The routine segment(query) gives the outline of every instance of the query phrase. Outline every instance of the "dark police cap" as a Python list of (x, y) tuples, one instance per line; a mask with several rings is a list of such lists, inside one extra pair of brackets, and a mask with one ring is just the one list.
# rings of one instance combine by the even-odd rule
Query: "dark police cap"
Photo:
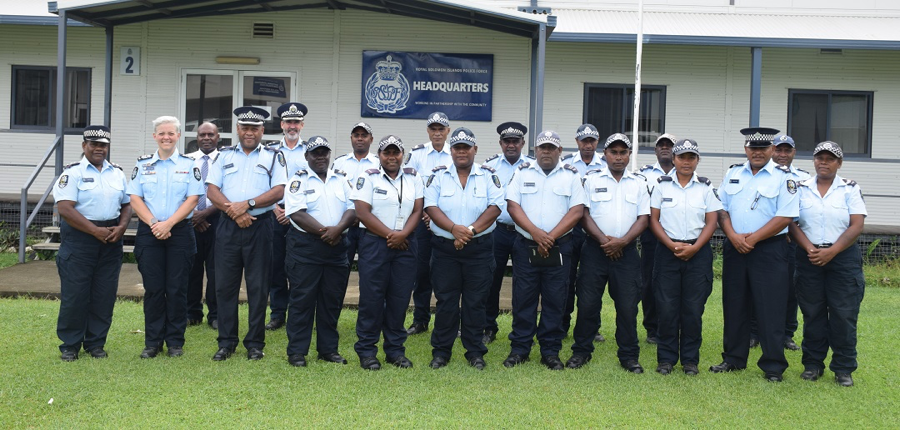
[(295, 102), (291, 102), (281, 105), (277, 110), (277, 114), (282, 121), (291, 120), (303, 120), (308, 111), (307, 107), (301, 103)]
[(773, 139), (779, 132), (777, 129), (761, 127), (751, 127), (740, 130), (741, 134), (745, 136), (745, 147), (767, 147), (772, 145)]
[(776, 136), (775, 136), (773, 140), (773, 144), (777, 146), (779, 146), (783, 144), (788, 144), (792, 147), (796, 147), (794, 140), (789, 136), (785, 134), (780, 134)]
[(476, 146), (476, 140), (473, 132), (467, 128), (461, 126), (452, 132), (448, 142), (452, 146), (459, 144), (465, 144), (469, 146)]
[(679, 141), (678, 140), (674, 135), (667, 133), (665, 133), (661, 135), (656, 139), (655, 146), (659, 146), (660, 143), (667, 140), (674, 145)]
[(545, 144), (551, 144), (557, 147), (561, 147), (562, 145), (560, 136), (555, 131), (547, 130), (540, 133), (536, 139), (535, 144), (536, 147)]
[(321, 136), (312, 136), (307, 142), (307, 146), (306, 151), (309, 152), (321, 147), (324, 147), (331, 150), (330, 144), (325, 137)]
[(501, 139), (511, 137), (515, 137), (522, 138), (527, 132), (527, 127), (519, 122), (506, 122), (501, 124), (497, 127), (497, 131)]
[(608, 147), (617, 142), (621, 142), (625, 144), (628, 149), (632, 149), (632, 143), (626, 135), (622, 133), (615, 133), (607, 138), (604, 145), (604, 149), (608, 148)]
[(597, 129), (594, 125), (588, 123), (580, 125), (576, 132), (576, 139), (579, 141), (583, 140), (587, 138), (593, 138), (599, 141), (599, 133)]
[(270, 116), (269, 112), (262, 108), (251, 106), (245, 106), (234, 109), (233, 114), (238, 117), (237, 123), (244, 125), (263, 125), (265, 120), (269, 118)]
[(378, 150), (381, 151), (385, 149), (390, 146), (396, 146), (401, 152), (404, 151), (404, 146), (400, 138), (394, 135), (389, 135), (384, 137), (379, 141), (379, 145)]
[(441, 112), (434, 112), (428, 117), (427, 121), (426, 126), (430, 126), (432, 124), (437, 123), (442, 125), (446, 127), (450, 127), (449, 118), (445, 113)]
[(358, 128), (363, 128), (369, 135), (373, 135), (373, 131), (370, 125), (364, 122), (360, 122), (355, 124), (354, 124), (351, 130), (351, 133)]
[(106, 143), (110, 143), (111, 135), (110, 129), (108, 127), (101, 125), (90, 125), (84, 129), (83, 134), (83, 141), (89, 141)]
[(678, 155), (686, 153), (692, 153), (700, 155), (699, 148), (698, 144), (694, 140), (690, 139), (684, 139), (677, 141), (672, 150), (674, 155)]
[(837, 158), (842, 159), (843, 157), (843, 151), (837, 143), (830, 141), (823, 141), (817, 145), (814, 149), (813, 154), (814, 156), (821, 152), (829, 152), (836, 156)]

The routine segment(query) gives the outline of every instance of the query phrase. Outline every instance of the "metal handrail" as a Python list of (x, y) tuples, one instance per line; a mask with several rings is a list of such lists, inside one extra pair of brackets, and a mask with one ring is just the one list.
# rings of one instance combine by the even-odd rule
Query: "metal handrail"
[(42, 205), (46, 200), (56, 180), (56, 177), (52, 180), (30, 215), (27, 212), (27, 203), (28, 191), (52, 155), (59, 147), (62, 140), (62, 136), (57, 136), (52, 145), (48, 149), (41, 160), (37, 165), (21, 189), (20, 214), (19, 260), (19, 263), (25, 263), (26, 231), (33, 221)]

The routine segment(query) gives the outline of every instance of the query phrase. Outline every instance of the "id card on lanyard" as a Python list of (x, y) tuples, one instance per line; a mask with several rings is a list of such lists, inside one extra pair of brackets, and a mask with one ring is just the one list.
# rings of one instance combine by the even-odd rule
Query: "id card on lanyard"
[(395, 184), (385, 173), (385, 176), (391, 185), (398, 193), (398, 201), (399, 205), (398, 209), (398, 213), (395, 219), (395, 224), (393, 230), (399, 231), (403, 229), (406, 223), (407, 217), (403, 213), (402, 207), (403, 201), (403, 190), (404, 184), (402, 171), (398, 172), (398, 176), (400, 183), (399, 191)]

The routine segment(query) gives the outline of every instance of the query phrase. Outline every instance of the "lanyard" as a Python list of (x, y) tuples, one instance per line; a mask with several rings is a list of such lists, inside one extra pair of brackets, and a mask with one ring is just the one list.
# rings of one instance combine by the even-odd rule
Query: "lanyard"
[(402, 210), (403, 190), (404, 185), (403, 176), (403, 171), (398, 172), (398, 178), (400, 182), (400, 186), (399, 190), (388, 175), (384, 173), (385, 178), (388, 179), (388, 183), (398, 192), (398, 202)]

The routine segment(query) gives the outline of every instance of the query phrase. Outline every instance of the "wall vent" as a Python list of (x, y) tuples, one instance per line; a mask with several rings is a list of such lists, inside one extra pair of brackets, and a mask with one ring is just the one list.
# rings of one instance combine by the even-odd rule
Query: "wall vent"
[(257, 22), (253, 23), (252, 38), (257, 39), (274, 39), (274, 23), (265, 23)]
[(842, 49), (832, 49), (822, 48), (824, 49), (820, 49), (820, 54), (825, 55), (842, 55)]

